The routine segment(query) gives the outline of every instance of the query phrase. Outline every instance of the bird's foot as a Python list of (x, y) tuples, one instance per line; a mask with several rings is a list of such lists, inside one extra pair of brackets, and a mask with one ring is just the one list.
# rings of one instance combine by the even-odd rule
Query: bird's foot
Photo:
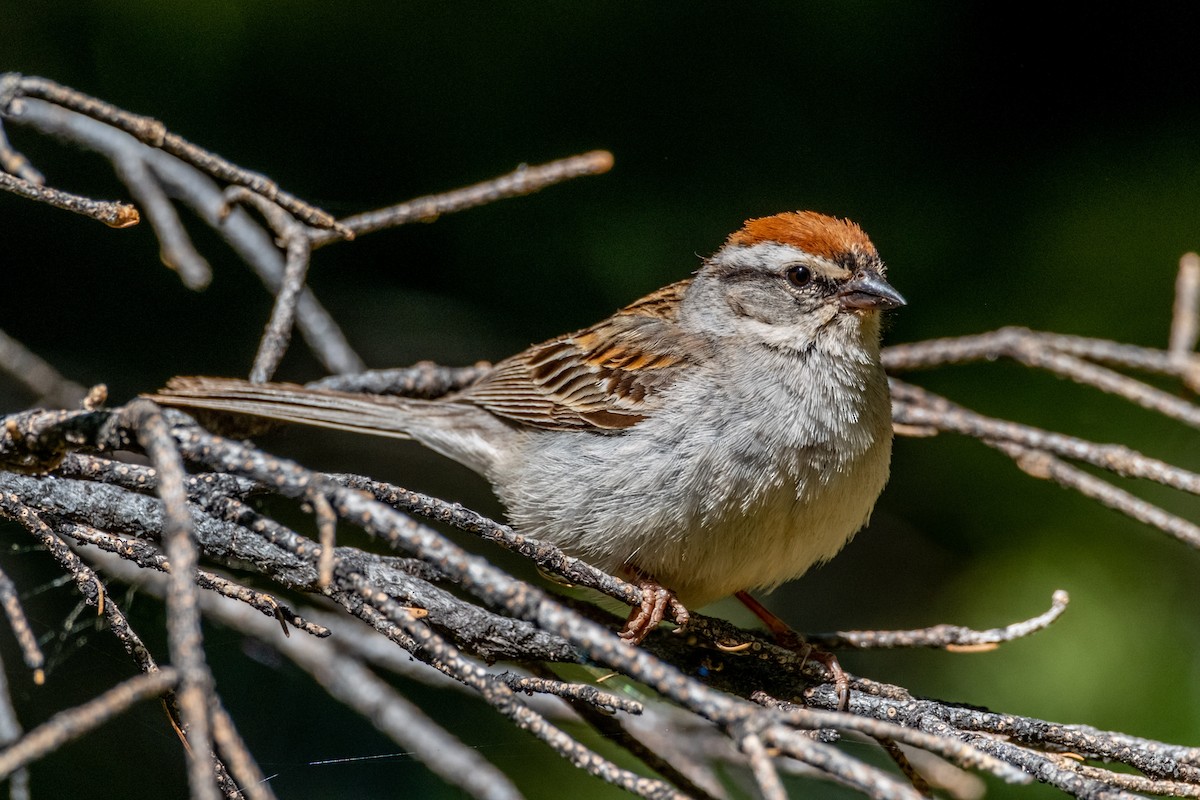
[(832, 652), (809, 643), (797, 632), (748, 593), (741, 590), (734, 595), (740, 601), (764, 623), (779, 646), (797, 653), (802, 658), (802, 663), (810, 659), (822, 665), (837, 694), (839, 711), (848, 708), (849, 692), (849, 678)]
[(666, 618), (668, 610), (679, 626), (686, 626), (690, 615), (688, 611), (679, 601), (673, 591), (664, 587), (651, 579), (641, 576), (636, 576), (630, 581), (640, 589), (642, 598), (640, 606), (633, 608), (618, 636), (637, 645)]

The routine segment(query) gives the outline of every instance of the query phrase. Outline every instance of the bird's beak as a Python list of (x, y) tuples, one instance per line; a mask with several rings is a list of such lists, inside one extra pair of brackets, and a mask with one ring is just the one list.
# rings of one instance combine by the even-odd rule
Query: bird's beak
[(838, 296), (843, 308), (855, 310), (885, 310), (897, 308), (906, 305), (905, 299), (874, 269), (863, 269), (856, 273), (839, 291)]

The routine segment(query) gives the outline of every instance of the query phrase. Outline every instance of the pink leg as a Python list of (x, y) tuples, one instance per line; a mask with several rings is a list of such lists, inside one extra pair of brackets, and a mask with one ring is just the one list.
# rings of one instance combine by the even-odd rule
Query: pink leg
[(741, 602), (763, 622), (780, 645), (797, 653), (804, 659), (811, 658), (824, 666), (834, 685), (839, 701), (839, 708), (844, 709), (848, 706), (849, 680), (834, 654), (805, 642), (800, 635), (747, 592), (739, 591), (734, 596)]

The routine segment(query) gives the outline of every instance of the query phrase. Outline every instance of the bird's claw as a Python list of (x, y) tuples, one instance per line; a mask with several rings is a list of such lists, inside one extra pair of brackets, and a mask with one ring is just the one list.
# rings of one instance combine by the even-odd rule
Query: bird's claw
[(642, 599), (640, 605), (632, 609), (626, 622), (619, 634), (620, 638), (637, 645), (666, 618), (668, 612), (680, 627), (686, 626), (690, 616), (688, 611), (679, 601), (674, 592), (649, 579), (641, 578), (633, 582), (641, 592)]

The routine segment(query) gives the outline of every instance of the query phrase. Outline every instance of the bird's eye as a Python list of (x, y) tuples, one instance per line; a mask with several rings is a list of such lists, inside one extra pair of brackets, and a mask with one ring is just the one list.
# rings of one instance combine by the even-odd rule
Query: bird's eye
[(788, 281), (794, 286), (798, 288), (802, 288), (810, 283), (812, 279), (812, 274), (809, 268), (801, 265), (796, 265), (789, 268), (785, 273)]

